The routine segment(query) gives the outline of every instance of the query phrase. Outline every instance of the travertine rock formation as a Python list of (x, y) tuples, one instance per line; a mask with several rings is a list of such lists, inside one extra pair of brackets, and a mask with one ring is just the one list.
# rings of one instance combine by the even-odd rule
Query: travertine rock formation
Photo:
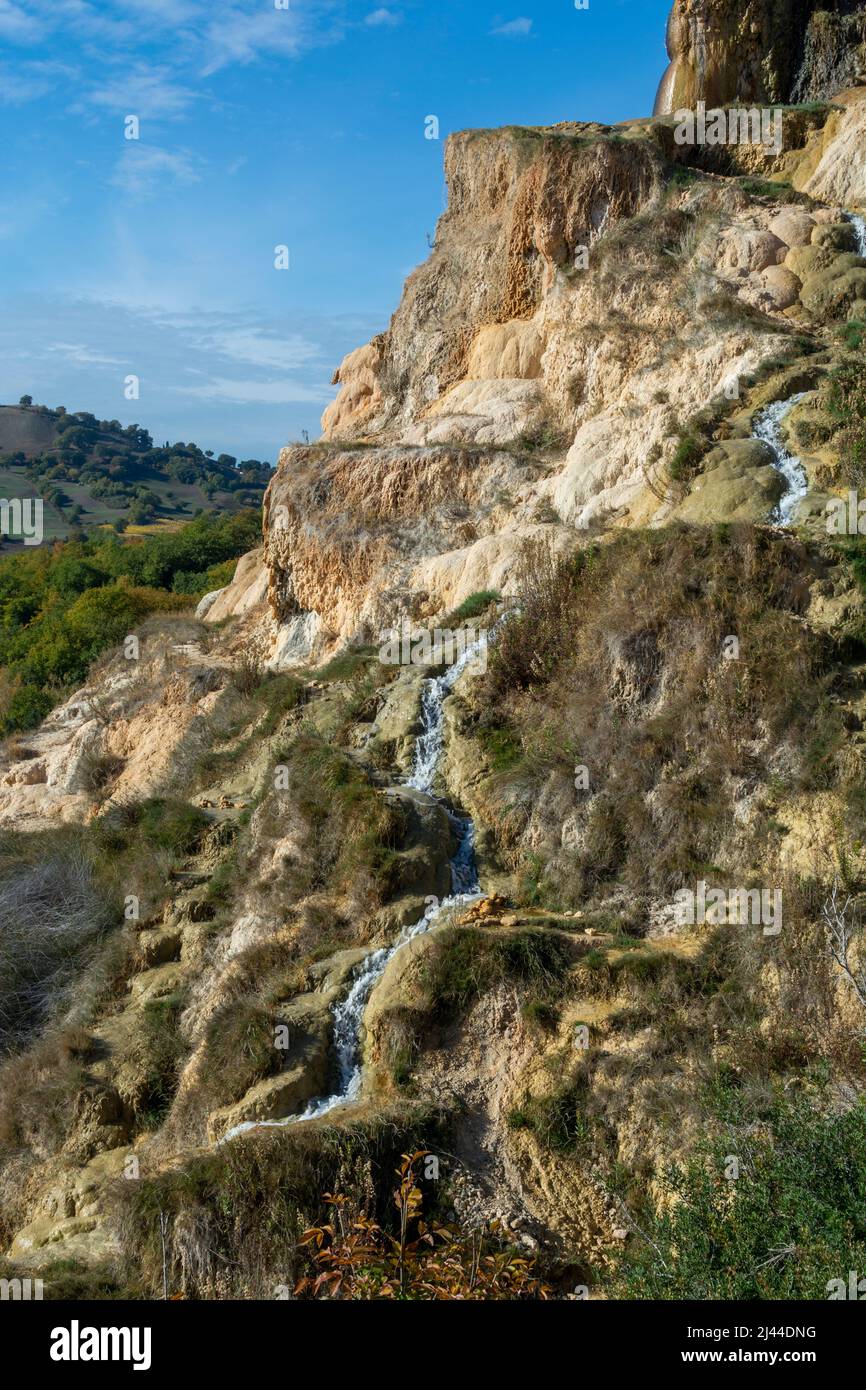
[[(449, 200), (430, 258), (411, 275), (388, 329), (347, 357), (334, 377), (341, 390), (324, 415), (321, 443), (285, 449), (266, 503), (264, 556), (271, 618), (269, 660), (284, 667), (325, 655), (347, 640), (370, 641), (404, 616), (426, 620), (446, 613), (480, 588), (507, 592), (521, 547), (542, 529), (556, 549), (581, 544), (588, 529), (664, 523), (667, 519), (767, 519), (778, 492), (761, 449), (711, 456), (703, 477), (672, 491), (668, 467), (691, 420), (786, 345), (794, 323), (819, 323), (861, 299), (864, 274), (842, 209), (866, 204), (862, 93), (851, 92), (837, 110), (786, 117), (784, 148), (778, 157), (755, 156), (757, 168), (833, 206), (750, 196), (734, 174), (671, 179), (678, 162), (701, 164), (703, 152), (676, 146), (669, 119), (614, 128), (585, 125), (459, 133), (445, 147)], [(208, 623), (261, 591), (261, 583), (245, 570), (240, 587), (215, 601)], [(742, 174), (753, 173), (747, 150), (740, 152)]]
[(866, 7), (858, 0), (775, 0), (771, 5), (762, 0), (675, 0), (668, 22), (667, 45), (670, 62), (659, 87), (655, 110), (659, 115), (694, 106), (701, 99), (711, 106), (734, 102), (783, 103), (823, 99), (856, 82), (866, 67)]
[[(9, 1060), (0, 1079), (0, 1244), (10, 1271), (72, 1271), (136, 1296), (265, 1297), (296, 1284), (301, 1235), (325, 1191), (381, 1199), (402, 1151), (445, 1154), (446, 1199), (467, 1230), (494, 1219), (510, 1241), (558, 1261), (562, 1279), (612, 1269), (623, 1249), (623, 1210), (602, 1187), (607, 1175), (661, 1201), (661, 1175), (708, 1134), (707, 1078), (736, 1077), (737, 1095), (800, 1092), (825, 1073), (828, 1109), (862, 1098), (862, 1009), (826, 947), (819, 884), (865, 882), (862, 789), (866, 764), (866, 688), (861, 587), (820, 523), (829, 490), (845, 493), (839, 417), (820, 396), (866, 323), (866, 262), (856, 210), (866, 208), (866, 89), (848, 89), (832, 106), (788, 112), (780, 154), (676, 147), (673, 120), (459, 133), (445, 149), (450, 198), (430, 259), (413, 273), (388, 328), (341, 363), (319, 443), (285, 448), (265, 502), (263, 543), (190, 618), (167, 614), (142, 626), (137, 660), (115, 651), (32, 735), (8, 742), (0, 757), (0, 832), (38, 831), (46, 852), (101, 876), (129, 911), (72, 998), (53, 999), (55, 1032)], [(660, 111), (696, 101), (800, 99), (854, 80), (863, 6), (838, 4), (822, 19), (811, 0), (676, 0)], [(568, 555), (594, 540), (583, 568), (504, 623), (486, 682), (464, 670), (432, 719), (427, 667), (378, 660), (378, 635), (405, 617), (430, 627), (469, 598), (481, 624), (498, 624), (531, 542)], [(712, 871), (736, 883), (791, 883), (777, 952), (763, 933), (716, 940), (675, 920), (672, 886)], [(386, 961), (356, 1035), (365, 1071), (347, 1107), (305, 1119), (308, 1101), (331, 1093), (346, 1051), (333, 1013), (381, 952)], [(808, 476), (795, 536), (766, 526), (786, 488), (773, 448), (753, 432), (757, 412), (799, 398), (782, 425)], [(454, 885), (456, 832), (470, 815), (484, 896), (391, 950)], [(442, 755), (423, 791), (406, 782), (415, 754), (441, 735)], [(47, 900), (38, 871), (13, 890), (37, 924)], [(236, 1127), (292, 1119), (284, 1128), (216, 1148)], [(668, 528), (666, 534), (613, 536), (615, 528)], [(742, 657), (727, 661), (729, 632), (743, 636)], [(448, 1114), (447, 1144), (429, 1129)]]

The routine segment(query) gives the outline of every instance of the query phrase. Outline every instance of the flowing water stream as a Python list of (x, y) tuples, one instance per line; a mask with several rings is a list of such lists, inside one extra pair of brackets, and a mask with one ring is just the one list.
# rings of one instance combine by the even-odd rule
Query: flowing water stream
[[(808, 490), (808, 479), (800, 458), (789, 453), (781, 435), (781, 424), (805, 393), (799, 393), (786, 399), (774, 402), (763, 409), (754, 419), (752, 437), (768, 444), (772, 451), (774, 467), (781, 473), (787, 484), (787, 488), (776, 509), (772, 519), (779, 526), (790, 525), (799, 502), (805, 497)], [(859, 255), (866, 258), (866, 217), (847, 211), (844, 218), (853, 226)]]
[(777, 505), (772, 520), (779, 526), (790, 525), (797, 506), (807, 493), (808, 479), (799, 457), (789, 454), (781, 435), (781, 424), (805, 393), (798, 393), (786, 399), (774, 402), (761, 410), (754, 420), (752, 437), (769, 445), (773, 454), (773, 465), (786, 481), (787, 489)]
[[(430, 930), (447, 909), (472, 902), (481, 896), (475, 863), (473, 822), (446, 808), (459, 844), (451, 863), (452, 894), (441, 903), (432, 905), (418, 922), (403, 929), (393, 944), (371, 953), (357, 970), (347, 995), (334, 1008), (333, 1040), (337, 1066), (337, 1087), (331, 1095), (313, 1101), (302, 1114), (275, 1121), (246, 1122), (227, 1132), (222, 1143), (252, 1128), (285, 1126), (320, 1116), (358, 1097), (362, 1080), (361, 1037), (365, 1010), (371, 995), (393, 957), (412, 939)], [(416, 743), (412, 772), (405, 785), (431, 795), (444, 747), (444, 700), (458, 678), (477, 655), (482, 641), (468, 649), (443, 676), (425, 681), (422, 696), (422, 730)], [(774, 465), (788, 485), (773, 515), (775, 525), (790, 525), (797, 506), (808, 491), (808, 479), (800, 459), (788, 451), (781, 434), (781, 424), (805, 393), (799, 393), (764, 407), (753, 420), (753, 437), (767, 444), (772, 451)], [(854, 213), (844, 214), (856, 233), (858, 253), (866, 258), (866, 218)]]
[[(357, 1098), (360, 1091), (363, 1073), (361, 1040), (365, 1010), (373, 990), (393, 958), (408, 942), (430, 930), (444, 913), (452, 908), (465, 906), (481, 897), (474, 854), (474, 824), (471, 818), (460, 816), (445, 806), (457, 839), (457, 849), (451, 861), (452, 892), (446, 899), (430, 906), (418, 922), (404, 928), (392, 944), (371, 953), (357, 969), (347, 994), (334, 1008), (333, 1044), (337, 1067), (336, 1088), (332, 1094), (312, 1101), (303, 1113), (278, 1120), (245, 1122), (228, 1131), (220, 1142), (224, 1143), (251, 1129), (265, 1127), (283, 1127), (320, 1116)], [(486, 642), (486, 636), (466, 650), (444, 675), (425, 681), (422, 690), (421, 731), (415, 745), (412, 773), (405, 784), (431, 796), (444, 748), (444, 700), (461, 674), (475, 659)]]
[(848, 212), (845, 215), (847, 221), (851, 223), (855, 233), (857, 244), (857, 253), (862, 257), (866, 257), (866, 218), (858, 214)]

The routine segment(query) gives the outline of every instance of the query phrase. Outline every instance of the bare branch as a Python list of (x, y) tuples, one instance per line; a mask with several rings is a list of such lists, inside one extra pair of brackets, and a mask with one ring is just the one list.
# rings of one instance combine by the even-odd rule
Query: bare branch
[(842, 902), (838, 880), (834, 884), (831, 894), (822, 907), (822, 915), (829, 954), (843, 973), (856, 994), (861, 1005), (866, 1009), (866, 963), (852, 964), (852, 946), (862, 930), (856, 907), (850, 894)]

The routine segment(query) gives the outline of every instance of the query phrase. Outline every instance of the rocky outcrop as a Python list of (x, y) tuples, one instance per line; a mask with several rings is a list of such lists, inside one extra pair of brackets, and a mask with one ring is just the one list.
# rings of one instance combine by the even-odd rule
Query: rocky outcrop
[(857, 82), (866, 70), (866, 8), (860, 0), (845, 0), (831, 6), (824, 0), (744, 0), (675, 0), (668, 22), (667, 46), (670, 63), (660, 83), (654, 111), (660, 115), (705, 102), (710, 107), (736, 102), (777, 104), (824, 99)]
[[(598, 125), (567, 123), (553, 127), (462, 132), (449, 138), (444, 159), (450, 203), (438, 226), (431, 258), (410, 276), (388, 331), (346, 359), (337, 373), (341, 393), (322, 421), (325, 438), (394, 435), (428, 415), (442, 415), (450, 390), (471, 380), (502, 383), (484, 401), (448, 400), (447, 414), (489, 415), (516, 380), (525, 382), (540, 377), (545, 335), (527, 323), (562, 278), (572, 271), (581, 248), (590, 247), (605, 228), (646, 208), (660, 188), (659, 153), (651, 143), (621, 141)], [(476, 442), (497, 443), (507, 438), (508, 420)]]
[(844, 94), (829, 114), (826, 122), (807, 145), (806, 156), (800, 163), (794, 177), (795, 186), (822, 202), (851, 209), (866, 208), (866, 92), (861, 88), (856, 91)]
[(212, 624), (243, 616), (262, 603), (267, 593), (267, 575), (262, 563), (262, 551), (258, 549), (242, 557), (238, 565), (230, 585), (206, 595), (200, 602), (196, 610), (196, 617)]
[(265, 558), (268, 569), (270, 608), (278, 623), (287, 628), (304, 621), (303, 614), (314, 611), (326, 637), (345, 640), (363, 629), (372, 635), (397, 623), (408, 598), (413, 616), (420, 617), (441, 607), (440, 595), (426, 595), (416, 573), (423, 556), (469, 548), (508, 527), (508, 501), (531, 494), (546, 471), (533, 457), (502, 450), (404, 445), (365, 450), (317, 446), (286, 451), (265, 503)]
[[(0, 767), (0, 828), (43, 830), (181, 791), (201, 831), (177, 859), (169, 850), (142, 919), (125, 924), (82, 1019), (64, 1017), (56, 1053), (23, 1060), (0, 1178), (7, 1248), (16, 1266), (37, 1269), (58, 1258), (102, 1264), (117, 1252), (105, 1199), (132, 1158), (147, 1180), (242, 1127), (293, 1121), (335, 1082), (335, 1009), (369, 961), (453, 890), (454, 822), (437, 796), (473, 818), (483, 903), (453, 908), (391, 959), (363, 1015), (364, 1087), (332, 1132), (395, 1099), (452, 1110), (454, 1177), (447, 1199), (464, 1223), (496, 1218), (513, 1235), (606, 1267), (618, 1224), (594, 1184), (594, 1163), (610, 1158), (648, 1182), (704, 1132), (697, 1097), (712, 1067), (730, 1062), (713, 996), (702, 1002), (691, 967), (702, 942), (675, 929), (666, 880), (657, 891), (636, 855), (728, 866), (818, 878), (862, 853), (862, 835), (840, 846), (839, 829), (859, 803), (824, 785), (835, 764), (862, 785), (866, 670), (829, 666), (859, 631), (859, 599), (841, 562), (812, 541), (840, 459), (820, 401), (866, 311), (866, 267), (851, 210), (866, 205), (866, 91), (849, 90), (829, 109), (788, 112), (783, 153), (712, 162), (675, 146), (672, 120), (459, 133), (445, 148), (450, 200), (429, 259), (411, 275), (389, 327), (343, 360), (319, 443), (286, 448), (266, 497), (262, 546), (240, 560), (231, 584), (206, 596), (190, 619), (151, 620), (135, 653), (116, 653), (30, 737), (8, 743)], [(443, 707), (444, 749), (432, 796), (405, 785), (420, 730), (425, 668), (388, 669), (374, 649), (401, 620), (448, 627), (467, 597), (475, 614), (501, 613), (532, 554), (567, 555), (593, 541), (586, 588), (556, 643), (574, 662), (552, 694), (527, 666), (525, 697), (462, 676)], [(766, 5), (676, 0), (661, 105), (799, 99), (854, 79), (861, 7), (839, 5), (822, 18), (807, 0)], [(753, 628), (774, 574), (791, 581), (760, 661), (733, 681), (717, 657), (712, 624), (691, 621), (696, 600), (724, 594)], [(775, 550), (767, 527), (784, 489), (776, 450), (753, 435), (756, 412), (796, 395), (779, 437), (796, 447), (810, 486), (796, 519), (809, 524)], [(760, 699), (826, 678), (812, 787)], [(542, 986), (510, 969), (543, 939), (556, 943)], [(608, 779), (583, 800), (569, 770), (577, 756)], [(690, 1025), (680, 1036), (650, 987), (658, 978)], [(655, 1072), (678, 1110), (676, 1127), (658, 1117)], [(50, 1064), (70, 1091), (42, 1104)], [(664, 536), (614, 539), (615, 528), (664, 528)], [(590, 1027), (594, 1052), (583, 1058), (573, 1033)], [(823, 1018), (842, 1018), (832, 979)], [(729, 710), (742, 712), (741, 752), (734, 745)], [(689, 700), (701, 715), (676, 742)], [(766, 985), (743, 956), (745, 985)], [(458, 955), (439, 960), (454, 927)]]
[(24, 739), (9, 741), (0, 756), (0, 824), (35, 830), (60, 821), (84, 822), (108, 796), (143, 798), (164, 784), (176, 767), (184, 747), (195, 743), (196, 730), (212, 715), (219, 702), (229, 662), (224, 654), (214, 660), (201, 645), (204, 629), (188, 620), (168, 620), (162, 625), (157, 621), (130, 654), (112, 654), (86, 685), (55, 709), (42, 725)]
[[(663, 124), (612, 129), (592, 125), (461, 133), (445, 149), (450, 198), (430, 259), (411, 276), (388, 330), (345, 360), (338, 373), (339, 395), (324, 417), (322, 443), (285, 449), (266, 501), (264, 561), (268, 575), (271, 663), (288, 666), (320, 658), (347, 641), (374, 642), (403, 618), (438, 620), (479, 589), (508, 594), (522, 548), (541, 534), (558, 551), (583, 543), (588, 530), (662, 523), (680, 506), (666, 471), (688, 422), (783, 347), (793, 319), (820, 322), (860, 297), (861, 266), (841, 244), (827, 247), (821, 213), (838, 224), (842, 208), (807, 210), (809, 204), (750, 198), (733, 178), (707, 177), (665, 185), (666, 159), (675, 157), (669, 127)], [(864, 108), (855, 102), (846, 114), (833, 113), (833, 134), (820, 134), (821, 120), (791, 130), (802, 141), (795, 180), (830, 191), (853, 162), (841, 158)], [(736, 469), (705, 490), (699, 511), (716, 506), (715, 519), (768, 517), (775, 500), (774, 480), (754, 468)], [(814, 236), (832, 287), (813, 284), (796, 255), (813, 249)], [(219, 605), (236, 602), (228, 590)]]

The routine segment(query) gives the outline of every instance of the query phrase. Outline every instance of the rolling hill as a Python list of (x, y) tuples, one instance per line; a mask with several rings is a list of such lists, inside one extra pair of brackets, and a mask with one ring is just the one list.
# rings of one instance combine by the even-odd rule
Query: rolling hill
[[(117, 420), (99, 420), (88, 412), (45, 407), (24, 396), (18, 405), (0, 405), (0, 500), (38, 496), (44, 500), (44, 539), (55, 540), (100, 526), (157, 529), (190, 519), (200, 511), (218, 510), (231, 513), (260, 505), (273, 469), (257, 459), (239, 461), (228, 453), (216, 456), (192, 443), (177, 442), (156, 446), (149, 432), (137, 424), (124, 426)], [(5, 545), (16, 544), (5, 537)]]

